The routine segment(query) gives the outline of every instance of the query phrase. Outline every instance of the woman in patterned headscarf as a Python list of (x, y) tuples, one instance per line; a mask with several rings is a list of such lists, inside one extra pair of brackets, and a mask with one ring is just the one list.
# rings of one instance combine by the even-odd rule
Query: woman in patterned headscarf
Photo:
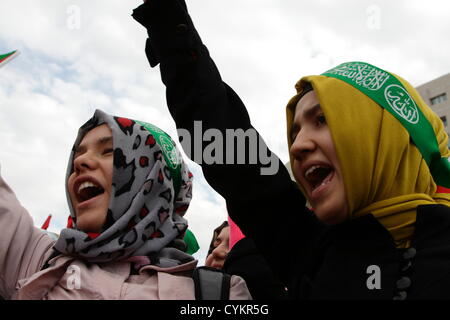
[(124, 118), (110, 116), (98, 110), (92, 119), (81, 128), (71, 155), (67, 175), (67, 192), (73, 225), (73, 229), (63, 230), (55, 248), (61, 252), (87, 258), (91, 261), (102, 262), (135, 255), (142, 256), (154, 255), (154, 259), (159, 260), (169, 244), (183, 235), (188, 223), (183, 217), (189, 205), (192, 187), (192, 175), (187, 168), (169, 136), (152, 125)]
[[(6, 183), (0, 177), (0, 238), (2, 245), (0, 249), (1, 270), (0, 295), (6, 298), (23, 299), (195, 299), (194, 286), (191, 274), (197, 263), (193, 257), (185, 252), (183, 237), (188, 225), (184, 215), (189, 205), (192, 189), (192, 175), (189, 171), (173, 141), (166, 133), (151, 124), (120, 117), (112, 116), (97, 110), (92, 118), (81, 127), (70, 156), (66, 179), (66, 190), (70, 213), (70, 226), (62, 231), (56, 243), (46, 235), (34, 227), (30, 216), (20, 205)], [(244, 280), (234, 276), (231, 280), (230, 299), (250, 298)]]

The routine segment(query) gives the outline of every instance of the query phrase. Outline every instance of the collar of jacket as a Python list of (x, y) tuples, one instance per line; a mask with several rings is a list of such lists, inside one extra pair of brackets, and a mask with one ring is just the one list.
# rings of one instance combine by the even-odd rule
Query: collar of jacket
[[(392, 236), (377, 220), (374, 216), (370, 214), (336, 225), (325, 228), (311, 250), (312, 258), (306, 260), (312, 262), (308, 265), (306, 274), (299, 281), (299, 296), (310, 299), (376, 299), (391, 300), (395, 294), (396, 283), (401, 276), (400, 266), (404, 249), (396, 249)], [(429, 250), (433, 251), (441, 247), (450, 246), (450, 208), (442, 205), (425, 205), (417, 207), (417, 218), (415, 232), (412, 239), (412, 246), (418, 251), (415, 259), (427, 263), (421, 258), (430, 259), (423, 252)], [(377, 266), (381, 271), (381, 290), (368, 290), (367, 281), (371, 274), (368, 271), (370, 266)], [(443, 274), (444, 270), (436, 265), (432, 274)], [(412, 281), (415, 286), (426, 286), (427, 284), (413, 278)], [(415, 268), (415, 261), (412, 268)]]

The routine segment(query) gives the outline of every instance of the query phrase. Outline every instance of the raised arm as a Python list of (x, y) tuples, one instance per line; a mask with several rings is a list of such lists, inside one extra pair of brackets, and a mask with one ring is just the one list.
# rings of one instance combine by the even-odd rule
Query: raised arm
[[(150, 0), (133, 11), (133, 17), (147, 28), (149, 36), (146, 46), (146, 53), (152, 67), (160, 64), (161, 76), (166, 88), (168, 107), (180, 132), (190, 132), (191, 141), (198, 137), (200, 123), (202, 132), (216, 133), (225, 139), (230, 132), (255, 135), (259, 147), (255, 156), (252, 144), (241, 145), (224, 142), (224, 148), (218, 151), (224, 155), (222, 163), (209, 163), (202, 157), (211, 145), (211, 141), (203, 142), (200, 154), (193, 143), (182, 143), (187, 154), (195, 161), (201, 165), (206, 179), (211, 186), (226, 199), (229, 213), (246, 235), (254, 239), (259, 249), (263, 250), (275, 269), (279, 267), (280, 255), (288, 259), (292, 256), (291, 245), (302, 251), (302, 246), (292, 243), (301, 243), (303, 237), (311, 239), (310, 235), (317, 223), (315, 217), (305, 209), (305, 199), (290, 177), (280, 159), (273, 154), (261, 156), (267, 148), (257, 132), (252, 126), (245, 106), (237, 95), (222, 79), (207, 49), (203, 44), (189, 16), (183, 0)], [(299, 237), (298, 225), (309, 226)], [(238, 159), (244, 153), (247, 158), (245, 164), (241, 164)], [(230, 158), (230, 151), (235, 156)], [(220, 162), (220, 156), (215, 158)]]
[(17, 281), (26, 278), (39, 271), (53, 244), (53, 240), (34, 226), (32, 219), (26, 210), (21, 206), (14, 193), (0, 175), (0, 296), (8, 300), (16, 289)]

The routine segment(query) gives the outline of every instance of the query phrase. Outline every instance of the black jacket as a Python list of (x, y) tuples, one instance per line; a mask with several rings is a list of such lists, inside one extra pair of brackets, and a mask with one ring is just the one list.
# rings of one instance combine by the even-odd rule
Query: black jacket
[(284, 285), (276, 278), (263, 255), (259, 251), (256, 247), (252, 239), (246, 237), (237, 242), (230, 251), (225, 261), (223, 269), (226, 273), (241, 276), (246, 282), (248, 288), (254, 300), (284, 300), (288, 299), (288, 294)]
[[(306, 209), (304, 198), (279, 159), (279, 171), (273, 175), (260, 175), (262, 163), (250, 164), (201, 164), (206, 179), (211, 186), (226, 199), (231, 216), (245, 234), (254, 240), (257, 247), (265, 256), (271, 268), (288, 289), (291, 297), (302, 299), (433, 299), (450, 297), (450, 208), (438, 205), (419, 206), (417, 210), (417, 220), (411, 249), (405, 250), (396, 249), (392, 238), (388, 231), (370, 214), (335, 226), (327, 226), (316, 219), (315, 215)], [(178, 128), (183, 128), (194, 134), (194, 121), (202, 121), (203, 132), (210, 128), (220, 130), (225, 138), (225, 129), (253, 129), (245, 106), (237, 95), (222, 79), (193, 25), (183, 0), (153, 0), (134, 10), (133, 17), (147, 28), (149, 35), (146, 47), (147, 56), (152, 66), (160, 65), (161, 76), (166, 88), (168, 106)], [(187, 155), (196, 155), (190, 150), (185, 148)]]

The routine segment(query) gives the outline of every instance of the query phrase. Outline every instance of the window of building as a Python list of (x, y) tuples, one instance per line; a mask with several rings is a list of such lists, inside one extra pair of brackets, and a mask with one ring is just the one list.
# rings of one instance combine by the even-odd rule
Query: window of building
[(441, 94), (430, 99), (431, 105), (434, 105), (442, 102), (447, 100), (447, 96), (446, 93), (442, 93), (444, 94)]
[(440, 118), (444, 124), (445, 127), (447, 127), (447, 120), (446, 116), (444, 116), (440, 117)]

